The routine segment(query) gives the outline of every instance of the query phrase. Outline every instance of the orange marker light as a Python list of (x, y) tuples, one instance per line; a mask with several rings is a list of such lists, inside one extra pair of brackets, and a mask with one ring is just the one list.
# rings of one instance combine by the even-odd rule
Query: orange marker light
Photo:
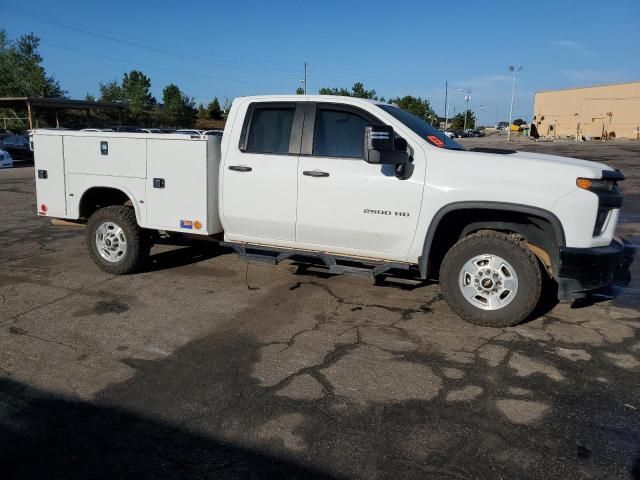
[(427, 136), (427, 138), (433, 145), (437, 147), (442, 148), (444, 147), (444, 142), (439, 138), (433, 135), (431, 135)]
[(576, 183), (576, 184), (579, 188), (586, 189), (590, 189), (592, 185), (592, 180), (585, 178), (577, 178)]
[(200, 221), (196, 220), (193, 225), (195, 229), (197, 229), (198, 230), (202, 228), (202, 225)]

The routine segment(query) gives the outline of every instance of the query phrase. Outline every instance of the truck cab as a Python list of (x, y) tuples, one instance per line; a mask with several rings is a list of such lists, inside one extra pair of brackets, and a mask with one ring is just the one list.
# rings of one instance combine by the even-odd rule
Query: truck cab
[[(349, 271), (356, 263), (376, 274), (404, 268), (420, 279), (439, 279), (445, 297), (455, 312), (471, 322), (494, 327), (516, 324), (529, 316), (540, 299), (543, 274), (557, 282), (560, 298), (574, 298), (610, 282), (623, 248), (614, 238), (622, 196), (617, 183), (625, 178), (620, 172), (602, 164), (554, 156), (495, 149), (466, 149), (427, 123), (391, 104), (349, 97), (297, 96), (240, 97), (234, 101), (222, 136), (188, 136), (136, 133), (35, 132), (34, 136), (39, 214), (87, 222), (88, 240), (97, 264), (111, 273), (129, 273), (142, 267), (156, 231), (191, 233), (214, 237), (244, 255), (249, 250), (274, 253), (274, 258), (317, 257), (335, 271)], [(107, 242), (129, 248), (131, 236), (136, 237), (135, 256), (130, 249), (110, 258)], [(41, 208), (54, 193), (65, 200), (65, 209), (45, 210)], [(112, 216), (125, 215), (118, 224)]]

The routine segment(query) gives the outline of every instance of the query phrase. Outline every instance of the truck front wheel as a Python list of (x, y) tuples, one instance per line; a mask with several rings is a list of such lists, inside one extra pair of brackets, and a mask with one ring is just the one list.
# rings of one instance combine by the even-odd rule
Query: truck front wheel
[(133, 208), (125, 206), (108, 206), (98, 210), (89, 217), (87, 224), (87, 241), (90, 254), (96, 264), (105, 272), (116, 275), (121, 275), (135, 272), (140, 270), (148, 260), (151, 243), (144, 231), (138, 226)]
[(491, 231), (483, 231), (464, 238), (454, 245), (445, 256), (440, 269), (440, 284), (445, 298), (450, 307), (463, 319), (477, 325), (493, 327), (505, 327), (515, 325), (529, 316), (540, 300), (542, 277), (537, 259), (525, 243), (516, 237), (503, 233)]

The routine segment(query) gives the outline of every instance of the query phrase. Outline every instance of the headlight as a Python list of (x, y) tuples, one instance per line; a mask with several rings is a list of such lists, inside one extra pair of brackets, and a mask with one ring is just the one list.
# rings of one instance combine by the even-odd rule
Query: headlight
[(583, 178), (581, 177), (576, 179), (576, 185), (580, 188), (587, 190), (602, 190), (606, 191), (610, 190), (614, 187), (616, 183), (614, 180), (595, 179)]

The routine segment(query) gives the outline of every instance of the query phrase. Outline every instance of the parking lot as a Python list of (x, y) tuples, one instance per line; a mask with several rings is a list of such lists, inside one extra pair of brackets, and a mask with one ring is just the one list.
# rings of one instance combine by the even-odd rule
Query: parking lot
[[(0, 463), (4, 478), (560, 478), (640, 478), (640, 266), (630, 264), (630, 277), (621, 272), (617, 287), (584, 300), (556, 305), (537, 318), (513, 328), (491, 329), (472, 326), (458, 319), (443, 301), (437, 284), (409, 285), (394, 283), (378, 286), (361, 277), (328, 275), (289, 263), (278, 266), (244, 262), (227, 250), (199, 245), (155, 246), (149, 271), (131, 276), (113, 277), (96, 268), (86, 252), (83, 228), (55, 226), (36, 215), (33, 166), (16, 163), (16, 169), (0, 170)], [(605, 162), (625, 171), (625, 201), (619, 233), (626, 241), (630, 258), (640, 242), (640, 142), (580, 143), (515, 141), (518, 149), (558, 154)], [(505, 147), (503, 136), (462, 140), (468, 146)]]

